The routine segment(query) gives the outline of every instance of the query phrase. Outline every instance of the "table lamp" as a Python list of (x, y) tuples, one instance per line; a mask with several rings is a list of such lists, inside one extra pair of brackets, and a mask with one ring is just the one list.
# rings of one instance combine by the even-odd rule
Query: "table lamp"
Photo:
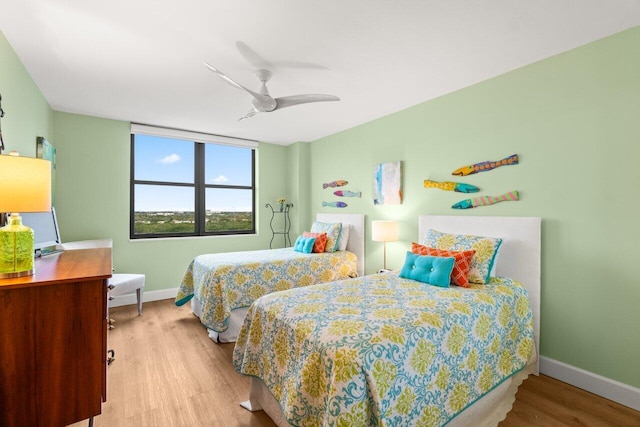
[(44, 212), (51, 209), (51, 163), (47, 160), (11, 155), (0, 155), (0, 212), (11, 213), (8, 224), (0, 229), (0, 279), (33, 275), (34, 271), (34, 234), (32, 229), (23, 225), (19, 212)]
[(391, 242), (398, 241), (398, 225), (397, 221), (391, 220), (376, 220), (372, 222), (372, 241), (380, 241), (384, 242), (384, 270), (387, 270), (386, 265), (386, 243)]

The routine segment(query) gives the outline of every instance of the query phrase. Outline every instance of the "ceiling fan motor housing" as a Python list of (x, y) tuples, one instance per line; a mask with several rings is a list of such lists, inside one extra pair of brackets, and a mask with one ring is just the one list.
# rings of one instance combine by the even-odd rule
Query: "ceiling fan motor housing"
[(253, 106), (260, 112), (269, 112), (275, 110), (277, 106), (277, 103), (275, 99), (271, 97), (267, 94), (263, 97), (260, 98), (262, 99), (254, 98), (252, 101)]

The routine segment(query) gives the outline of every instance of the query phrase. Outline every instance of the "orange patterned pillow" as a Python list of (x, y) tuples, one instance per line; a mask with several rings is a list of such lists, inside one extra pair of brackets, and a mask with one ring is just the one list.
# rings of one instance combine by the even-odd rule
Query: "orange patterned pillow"
[(475, 250), (457, 251), (451, 251), (428, 247), (414, 242), (413, 241), (411, 250), (413, 254), (441, 257), (453, 257), (455, 258), (453, 270), (451, 274), (451, 283), (463, 287), (469, 287), (468, 275), (470, 268), (472, 259), (476, 251)]
[(328, 238), (327, 237), (327, 233), (318, 233), (304, 232), (302, 237), (315, 237), (316, 239), (313, 248), (312, 253), (324, 253)]

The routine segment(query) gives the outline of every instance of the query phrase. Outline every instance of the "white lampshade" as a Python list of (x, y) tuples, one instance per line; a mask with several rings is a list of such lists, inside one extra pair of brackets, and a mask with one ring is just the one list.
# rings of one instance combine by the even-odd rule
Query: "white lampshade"
[(23, 225), (21, 221), (20, 212), (43, 212), (51, 209), (51, 163), (47, 160), (9, 155), (0, 155), (0, 213), (12, 213), (8, 224), (0, 229), (0, 279), (19, 277), (32, 275), (34, 271), (34, 234), (32, 229)]
[(390, 242), (398, 241), (398, 222), (394, 220), (376, 220), (372, 222), (372, 241)]
[(15, 212), (43, 212), (51, 209), (51, 161), (41, 159), (8, 155), (0, 155), (0, 212), (8, 213)]

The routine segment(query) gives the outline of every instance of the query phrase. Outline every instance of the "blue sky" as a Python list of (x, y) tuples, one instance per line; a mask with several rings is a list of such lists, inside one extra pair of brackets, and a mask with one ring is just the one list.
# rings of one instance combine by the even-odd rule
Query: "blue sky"
[[(194, 183), (194, 142), (144, 135), (136, 135), (135, 152), (135, 179), (142, 180)], [(210, 184), (233, 185), (251, 185), (251, 149), (212, 144), (205, 144), (205, 183)], [(194, 201), (193, 189), (186, 187), (176, 187), (136, 185), (136, 211), (193, 211)], [(206, 189), (206, 209), (216, 211), (251, 211), (252, 195), (250, 190)]]

